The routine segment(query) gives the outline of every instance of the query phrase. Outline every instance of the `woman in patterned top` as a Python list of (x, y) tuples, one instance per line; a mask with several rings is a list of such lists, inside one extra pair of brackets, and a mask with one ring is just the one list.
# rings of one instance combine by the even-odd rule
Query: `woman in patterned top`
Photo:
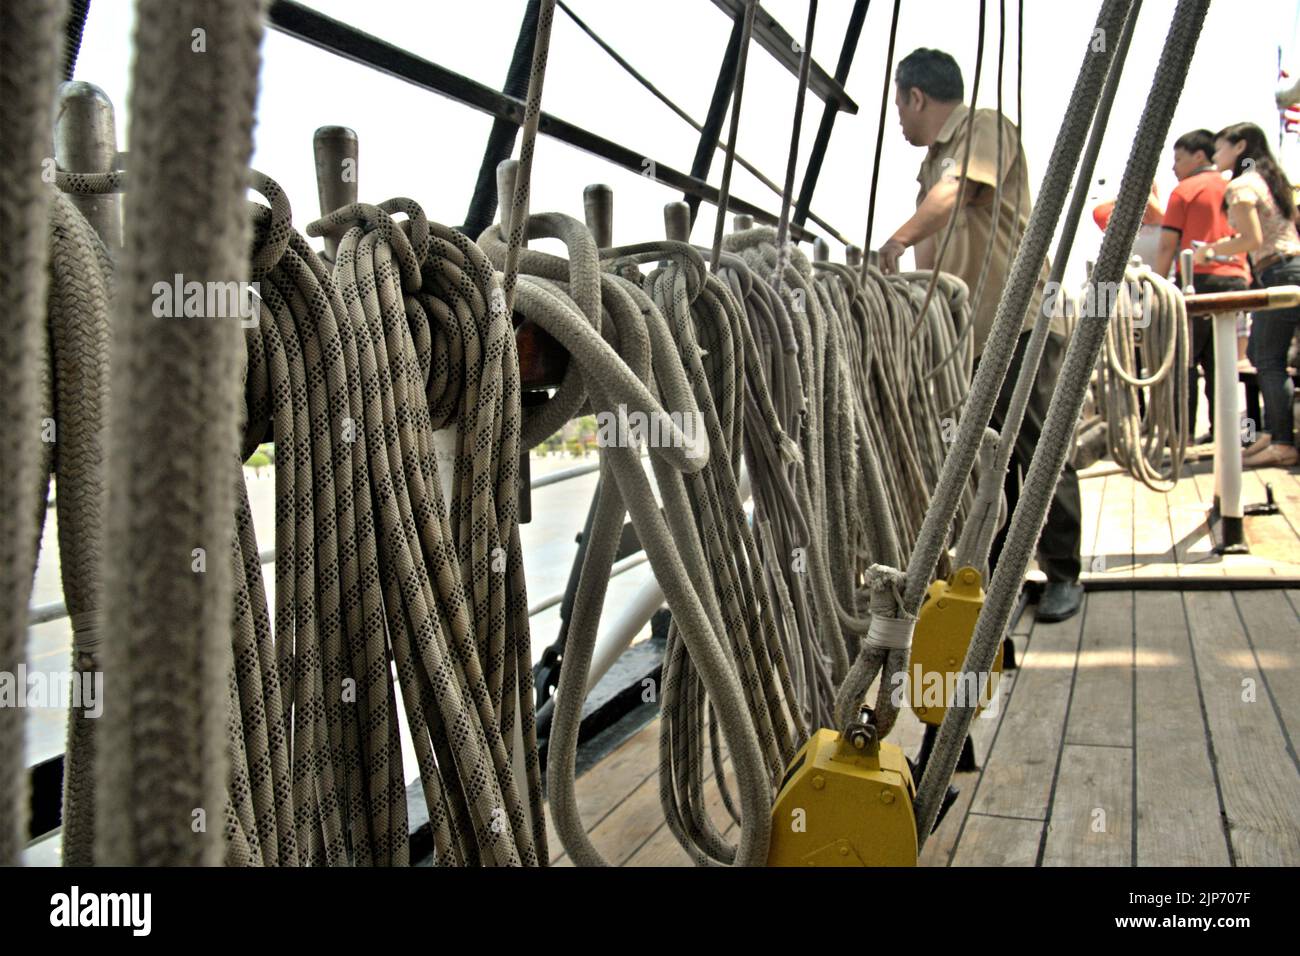
[[(1252, 123), (1239, 123), (1218, 132), (1213, 160), (1219, 170), (1233, 173), (1224, 198), (1229, 223), (1238, 235), (1197, 248), (1197, 261), (1208, 262), (1215, 256), (1249, 253), (1256, 282), (1263, 287), (1300, 284), (1300, 240), (1295, 223), (1296, 209), (1290, 184), (1273, 157), (1263, 130)], [(1287, 351), (1300, 319), (1300, 306), (1258, 313), (1253, 317), (1247, 354), (1256, 368), (1264, 406), (1264, 426), (1257, 440), (1244, 451), (1243, 463), (1248, 466), (1294, 466), (1300, 461), (1295, 444), (1293, 404), (1294, 385), (1287, 371)]]

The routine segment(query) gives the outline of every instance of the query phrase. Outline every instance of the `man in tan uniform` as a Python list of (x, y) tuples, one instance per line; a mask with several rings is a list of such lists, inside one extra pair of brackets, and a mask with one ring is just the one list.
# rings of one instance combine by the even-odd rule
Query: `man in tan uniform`
[[(918, 269), (940, 268), (965, 280), (971, 294), (973, 334), (977, 362), (992, 328), (1002, 290), (1032, 209), (1026, 162), (1015, 125), (995, 110), (981, 109), (973, 113), (964, 103), (961, 70), (950, 54), (922, 47), (902, 59), (896, 71), (896, 103), (904, 137), (913, 145), (929, 148), (918, 175), (919, 191), (916, 213), (878, 250), (880, 266), (886, 273), (897, 272), (899, 260), (906, 248), (913, 248)], [(1081, 602), (1080, 569), (1081, 509), (1077, 476), (1068, 461), (1057, 487), (1039, 544), (1038, 561), (1049, 582), (1036, 611), (1040, 621), (1064, 620), (1078, 611)], [(1006, 483), (1008, 509), (1015, 509), (1022, 473), (1028, 473), (1067, 345), (1060, 318), (1053, 320), (1037, 378), (1016, 443)], [(1049, 268), (1044, 262), (993, 417), (992, 425), (1000, 429), (1018, 376), (1029, 334), (1042, 307)], [(936, 264), (949, 220), (960, 199), (955, 225), (941, 261)], [(1004, 541), (1005, 527), (994, 541), (989, 569), (995, 566)]]

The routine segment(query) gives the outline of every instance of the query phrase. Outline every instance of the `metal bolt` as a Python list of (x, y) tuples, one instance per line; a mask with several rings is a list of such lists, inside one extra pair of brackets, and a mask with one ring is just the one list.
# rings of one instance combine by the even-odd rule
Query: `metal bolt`
[(825, 786), (825, 780), (820, 774), (813, 777), (812, 784), (815, 790), (822, 790)]
[(881, 790), (880, 798), (883, 804), (891, 804), (895, 798), (891, 790)]
[(848, 856), (850, 851), (848, 847), (841, 845), (839, 848), (839, 852), (841, 856)]

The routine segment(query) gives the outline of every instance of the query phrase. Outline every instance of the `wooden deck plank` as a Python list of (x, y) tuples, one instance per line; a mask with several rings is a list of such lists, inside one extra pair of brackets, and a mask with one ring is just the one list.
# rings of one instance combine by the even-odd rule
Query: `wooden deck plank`
[(1089, 567), (1091, 574), (1109, 579), (1118, 577), (1131, 578), (1133, 574), (1133, 492), (1134, 482), (1126, 475), (1109, 475), (1106, 479), (1105, 493), (1101, 506), (1094, 558)]
[(1247, 515), (1243, 522), (1246, 538), (1253, 556), (1258, 560), (1270, 562), (1274, 573), (1291, 576), (1300, 576), (1300, 485), (1292, 473), (1280, 468), (1261, 468), (1245, 470), (1243, 486), (1243, 506), (1266, 502), (1266, 486), (1272, 486), (1275, 501), (1281, 511), (1273, 515)]
[[(646, 842), (631, 855), (622, 865), (627, 866), (665, 866), (676, 867), (693, 865), (690, 857), (680, 844), (665, 822), (661, 822), (659, 827)], [(727, 813), (717, 784), (716, 775), (710, 774), (704, 783), (706, 811), (721, 833), (726, 834), (734, 823)], [(733, 801), (737, 799), (734, 780), (729, 779)], [(731, 762), (729, 757), (724, 760), (724, 770), (730, 772)]]
[(1132, 835), (1132, 751), (1130, 747), (1090, 746), (1067, 743), (1064, 747), (1047, 830), (1042, 866), (1128, 866), (1131, 861)]
[(1300, 775), (1288, 750), (1281, 726), (1242, 629), (1231, 592), (1189, 592), (1184, 594), (1194, 650), (1233, 853), (1238, 865), (1300, 865)]
[(1167, 502), (1171, 534), (1173, 538), (1178, 576), (1221, 575), (1218, 558), (1212, 553), (1213, 543), (1206, 519), (1211, 501), (1200, 497), (1194, 477), (1189, 476), (1181, 479), (1169, 494)]
[(1098, 531), (1101, 517), (1101, 508), (1105, 498), (1106, 483), (1109, 476), (1103, 474), (1095, 477), (1080, 476), (1081, 508), (1081, 538), (1080, 549), (1083, 570), (1086, 574), (1092, 569), (1094, 560), (1100, 553), (1097, 548)]
[(1043, 822), (1036, 820), (1025, 820), (972, 813), (967, 818), (965, 832), (953, 858), (952, 866), (1035, 866)]
[[(588, 772), (579, 776), (575, 784), (575, 788), (581, 819), (589, 832), (607, 815), (620, 804), (646, 779), (657, 775), (658, 763), (658, 733), (659, 721), (655, 719), (639, 730), (616, 748)], [(558, 862), (564, 852), (553, 825), (548, 806), (548, 846), (553, 866)]]
[(1035, 625), (1032, 640), (1020, 663), (1014, 693), (1006, 704), (996, 744), (988, 758), (972, 807), (972, 813), (1024, 818), (1045, 819), (1065, 722), (1081, 631), (1090, 598), (1086, 598), (1082, 612), (1065, 622)]
[(1130, 746), (1132, 741), (1133, 591), (1095, 592), (1088, 595), (1087, 622), (1082, 635), (1074, 688), (1065, 737), (1067, 744), (1117, 745)]
[(971, 735), (978, 770), (954, 774), (952, 785), (958, 789), (959, 795), (938, 829), (929, 836), (921, 852), (918, 863), (923, 866), (946, 866), (950, 863), (983, 772), (983, 767), (994, 741), (1008, 702), (1013, 694), (1017, 671), (1011, 671), (1004, 674), (1000, 681), (994, 706), (980, 713), (971, 726)]
[(1300, 637), (1300, 614), (1300, 590), (1238, 591), (1232, 596), (1245, 624), (1256, 662), (1266, 679), (1269, 692), (1279, 713), (1293, 753), (1300, 738)]
[(1169, 577), (1176, 576), (1176, 557), (1169, 519), (1169, 502), (1167, 493), (1153, 490), (1129, 478), (1132, 485), (1133, 503), (1132, 529), (1135, 575)]
[(1222, 828), (1215, 780), (1207, 745), (1182, 597), (1178, 592), (1141, 592), (1135, 596), (1136, 644), (1136, 784), (1137, 864), (1144, 866), (1219, 866), (1229, 864), (1227, 844)]
[[(1281, 559), (1287, 558), (1296, 548), (1298, 542), (1283, 514), (1269, 516), (1261, 515), (1256, 516), (1246, 515), (1243, 521), (1243, 530), (1246, 542), (1253, 556), (1270, 558), (1270, 565)], [(1265, 483), (1258, 469), (1245, 469), (1243, 473), (1242, 506), (1265, 500)], [(1270, 566), (1267, 573), (1274, 574), (1276, 569)]]

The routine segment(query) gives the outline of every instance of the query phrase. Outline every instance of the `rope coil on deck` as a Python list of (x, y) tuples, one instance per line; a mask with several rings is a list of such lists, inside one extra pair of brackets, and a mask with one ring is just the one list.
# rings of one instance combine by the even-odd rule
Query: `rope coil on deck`
[(1182, 294), (1172, 283), (1145, 266), (1130, 266), (1115, 298), (1115, 306), (1107, 327), (1100, 385), (1107, 428), (1108, 451), (1113, 460), (1153, 491), (1172, 491), (1179, 477), (1193, 425), (1187, 417), (1189, 334), (1187, 311)]

